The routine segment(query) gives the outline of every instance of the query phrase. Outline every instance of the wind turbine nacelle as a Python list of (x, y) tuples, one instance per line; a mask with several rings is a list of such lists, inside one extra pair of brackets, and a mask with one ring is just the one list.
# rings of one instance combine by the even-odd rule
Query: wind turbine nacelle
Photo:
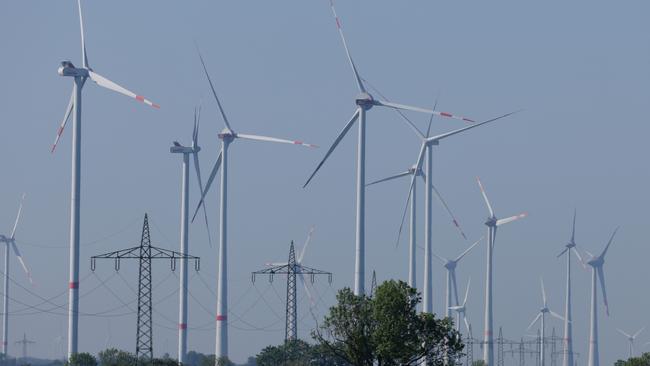
[(357, 95), (355, 99), (355, 103), (360, 106), (366, 108), (364, 109), (369, 109), (374, 105), (373, 101), (374, 101), (373, 97), (368, 93), (367, 92), (363, 92), (358, 95)]
[(194, 150), (190, 147), (186, 147), (181, 145), (177, 146), (174, 146), (170, 147), (170, 152), (173, 153), (192, 153), (193, 151)]
[(58, 73), (60, 76), (83, 77), (87, 77), (88, 75), (88, 71), (89, 70), (76, 68), (70, 61), (63, 61), (58, 69)]

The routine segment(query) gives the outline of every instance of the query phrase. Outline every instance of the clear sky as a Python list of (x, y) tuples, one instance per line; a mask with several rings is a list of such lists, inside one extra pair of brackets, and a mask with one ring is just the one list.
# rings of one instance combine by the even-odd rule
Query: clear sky
[[(285, 260), (290, 239), (301, 244), (311, 224), (317, 227), (304, 264), (334, 272), (332, 288), (320, 278), (312, 290), (320, 296), (315, 312), (320, 318), (340, 287), (353, 285), (355, 145), (357, 131), (353, 129), (307, 189), (301, 186), (354, 110), (355, 86), (326, 1), (85, 1), (84, 12), (89, 62), (95, 71), (161, 104), (157, 111), (90, 83), (84, 87), (81, 312), (104, 314), (80, 319), (80, 350), (95, 352), (110, 345), (134, 351), (135, 327), (136, 263), (125, 263), (117, 276), (110, 262), (100, 263), (94, 275), (89, 271), (89, 256), (137, 244), (143, 212), (151, 214), (153, 241), (159, 246), (178, 249), (180, 192), (180, 157), (168, 153), (172, 140), (190, 143), (193, 108), (202, 101), (201, 164), (206, 177), (216, 157), (221, 123), (192, 42), (198, 41), (234, 130), (297, 139), (321, 145), (319, 150), (238, 140), (231, 148), (230, 253), (231, 357), (238, 362), (283, 339), (284, 280), (277, 276), (272, 286), (260, 277), (253, 288), (249, 274), (269, 261)], [(564, 261), (555, 257), (569, 238), (572, 211), (578, 209), (577, 244), (598, 253), (615, 227), (622, 226), (605, 263), (611, 317), (600, 314), (601, 356), (604, 365), (627, 355), (626, 342), (614, 329), (633, 332), (648, 323), (647, 267), (648, 145), (647, 105), (650, 95), (650, 5), (645, 1), (450, 2), (341, 0), (336, 5), (360, 73), (392, 100), (428, 108), (439, 94), (439, 108), (481, 120), (524, 107), (523, 113), (443, 142), (435, 151), (435, 180), (472, 240), (484, 234), (485, 209), (474, 177), (480, 175), (499, 216), (526, 211), (530, 217), (500, 230), (495, 255), (495, 326), (503, 326), (505, 337), (519, 340), (541, 304), (539, 277), (544, 276), (551, 309), (563, 313)], [(37, 285), (32, 289), (12, 256), (11, 340), (18, 340), (24, 332), (36, 342), (29, 352), (38, 357), (58, 357), (54, 339), (64, 333), (68, 263), (69, 198), (71, 134), (67, 130), (55, 155), (48, 152), (69, 97), (72, 82), (55, 73), (62, 59), (80, 64), (79, 30), (75, 1), (0, 1), (0, 109), (2, 113), (0, 228), (9, 233), (21, 193), (28, 193), (17, 239)], [(396, 250), (394, 242), (409, 183), (396, 181), (367, 190), (367, 275), (376, 268), (379, 279), (407, 277), (407, 248), (405, 239)], [(218, 222), (216, 185), (207, 200), (214, 244), (209, 248), (204, 226), (198, 221), (191, 226), (190, 252), (202, 258), (202, 271), (191, 278), (189, 349), (214, 353), (214, 320)], [(367, 175), (369, 180), (402, 171), (414, 163), (420, 143), (393, 111), (374, 108), (368, 114)], [(177, 279), (165, 262), (155, 266), (155, 352), (176, 354)], [(459, 287), (472, 277), (468, 315), (477, 334), (481, 334), (485, 248), (483, 244), (459, 266)], [(574, 336), (579, 365), (587, 363), (589, 274), (575, 265)], [(460, 238), (441, 209), (434, 207), (434, 251), (451, 257), (470, 244)], [(435, 312), (443, 311), (444, 272), (436, 263), (434, 290)], [(302, 291), (300, 334), (304, 338), (314, 324)], [(435, 119), (434, 133), (462, 126), (455, 121)], [(636, 349), (644, 350), (650, 331), (640, 336)], [(409, 114), (424, 130), (428, 118)], [(192, 175), (192, 208), (199, 193)], [(561, 334), (561, 323), (551, 318), (549, 322)]]

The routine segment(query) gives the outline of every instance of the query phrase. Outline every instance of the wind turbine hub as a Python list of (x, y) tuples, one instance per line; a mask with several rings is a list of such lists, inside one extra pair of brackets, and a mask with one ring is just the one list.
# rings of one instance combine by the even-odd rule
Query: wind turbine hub
[(366, 110), (370, 109), (374, 104), (373, 102), (374, 100), (372, 96), (368, 93), (366, 92), (362, 92), (364, 93), (360, 93), (355, 99), (355, 103), (359, 106), (362, 107)]
[(485, 225), (491, 227), (496, 227), (497, 220), (496, 217), (490, 217), (486, 220)]
[(222, 132), (218, 134), (219, 139), (221, 139), (228, 142), (232, 141), (234, 139), (235, 135), (232, 131), (226, 128), (222, 131)]
[(58, 69), (58, 73), (60, 76), (83, 77), (88, 77), (88, 70), (83, 68), (77, 68), (69, 61), (63, 61)]

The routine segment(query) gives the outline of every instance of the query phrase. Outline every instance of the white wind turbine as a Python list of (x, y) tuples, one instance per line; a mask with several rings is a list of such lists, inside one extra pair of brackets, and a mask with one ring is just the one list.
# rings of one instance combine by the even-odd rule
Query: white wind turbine
[[(189, 189), (189, 175), (190, 155), (192, 156), (200, 192), (203, 192), (203, 187), (200, 170), (198, 153), (201, 149), (198, 143), (198, 138), (200, 118), (200, 111), (195, 109), (194, 116), (194, 123), (191, 146), (184, 146), (175, 140), (170, 150), (171, 153), (182, 154), (181, 207), (181, 222), (180, 251), (183, 255), (188, 253)], [(188, 313), (187, 309), (188, 293), (188, 274), (187, 261), (183, 259), (180, 263), (179, 317), (178, 328), (178, 362), (182, 364), (186, 363), (187, 345), (187, 323)], [(208, 241), (211, 242), (207, 216), (206, 206), (203, 204), (203, 212), (206, 226), (208, 233)]]
[(620, 329), (617, 329), (618, 332), (624, 336), (627, 340), (629, 344), (629, 358), (632, 358), (634, 354), (634, 342), (637, 337), (645, 328), (645, 327), (640, 328), (635, 334), (631, 335), (627, 333)]
[(23, 194), (21, 200), (18, 211), (10, 236), (0, 235), (0, 241), (5, 244), (4, 270), (3, 301), (3, 313), (2, 336), (2, 353), (7, 356), (8, 352), (8, 343), (9, 321), (9, 306), (8, 302), (9, 292), (9, 277), (10, 269), (9, 265), (10, 249), (10, 245), (27, 276), (30, 283), (33, 284), (31, 273), (26, 265), (16, 244), (15, 235), (21, 216), (25, 194)]
[[(410, 223), (409, 242), (409, 268), (408, 283), (410, 287), (416, 288), (416, 253), (417, 243), (416, 239), (417, 213), (416, 207), (417, 179), (412, 182), (407, 203), (407, 205), (410, 209), (409, 219)], [(367, 186), (409, 176), (419, 176), (422, 180), (426, 182), (426, 178), (421, 168), (415, 166), (411, 166), (407, 171), (371, 182)], [(467, 239), (454, 215), (439, 192), (432, 183), (431, 187), (438, 199), (451, 218), (453, 223), (457, 228), (464, 239)], [(430, 118), (426, 134), (421, 137), (429, 137), (432, 120), (432, 118)], [(408, 121), (408, 119), (399, 112), (402, 117)], [(399, 233), (396, 245), (399, 245)], [(403, 216), (401, 225), (403, 225)], [(400, 226), (400, 235), (402, 228)]]
[[(451, 217), (454, 225), (460, 230), (462, 236), (466, 238), (457, 221), (446, 203), (442, 200), (441, 196), (433, 184), (433, 164), (432, 160), (433, 147), (439, 145), (440, 141), (446, 138), (509, 116), (517, 112), (511, 112), (504, 115), (488, 120), (431, 137), (428, 136), (429, 130), (426, 136), (416, 129), (421, 139), (421, 146), (416, 164), (414, 170), (416, 171), (421, 169), (425, 157), (426, 155), (426, 169), (424, 173), (425, 179), (425, 216), (424, 220), (425, 232), (424, 237), (425, 241), (424, 250), (424, 273), (423, 296), (423, 312), (433, 313), (432, 288), (432, 198), (434, 192), (445, 208)], [(404, 222), (408, 209), (411, 196), (414, 192), (414, 187), (417, 175), (413, 175), (407, 197), (397, 239), (398, 243), (401, 234)]]
[[(355, 98), (356, 109), (351, 118), (345, 125), (306, 182), (303, 187), (307, 186), (353, 125), (358, 121), (357, 166), (356, 195), (356, 223), (354, 293), (358, 295), (365, 293), (365, 156), (366, 124), (366, 112), (375, 106), (387, 107), (392, 109), (413, 111), (471, 122), (473, 120), (443, 112), (400, 104), (374, 98), (368, 91), (354, 63), (341, 27), (341, 23), (338, 17), (332, 0), (330, 0), (330, 5), (340, 37), (342, 41), (359, 93)], [(417, 131), (417, 127), (409, 122), (412, 128)]]
[(545, 366), (545, 344), (544, 340), (545, 336), (545, 315), (548, 314), (561, 320), (564, 320), (564, 318), (558, 314), (548, 308), (547, 299), (543, 279), (540, 278), (542, 295), (543, 305), (540, 309), (538, 314), (530, 324), (527, 329), (530, 330), (534, 324), (540, 321), (540, 341), (539, 345), (540, 349), (540, 366)]
[(68, 322), (68, 358), (78, 350), (79, 287), (80, 215), (81, 177), (81, 117), (82, 89), (88, 77), (98, 85), (135, 99), (155, 108), (160, 107), (141, 96), (134, 93), (98, 74), (89, 66), (85, 43), (84, 28), (81, 7), (81, 0), (77, 0), (80, 24), (82, 61), (82, 67), (76, 67), (69, 61), (63, 61), (57, 72), (61, 76), (72, 77), (74, 81), (72, 93), (61, 124), (59, 128), (51, 151), (54, 152), (68, 120), (72, 113), (72, 163), (71, 194), (69, 274)]
[(216, 331), (216, 356), (217, 360), (224, 357), (228, 357), (227, 294), (227, 221), (228, 194), (227, 190), (228, 182), (228, 151), (230, 144), (239, 139), (268, 142), (272, 142), (312, 147), (317, 146), (299, 141), (288, 140), (264, 136), (238, 133), (233, 130), (227, 118), (224, 110), (214, 88), (203, 59), (199, 51), (199, 56), (207, 79), (209, 83), (220, 114), (224, 122), (225, 127), (218, 136), (222, 143), (221, 149), (202, 194), (201, 199), (194, 213), (192, 221), (194, 220), (217, 173), (221, 166), (220, 205), (220, 232), (218, 281), (217, 302)]
[(479, 178), (476, 178), (484, 200), (490, 215), (485, 223), (488, 228), (488, 236), (486, 262), (485, 308), (484, 337), (484, 360), (487, 366), (494, 366), (494, 362), (493, 325), (493, 296), (492, 292), (493, 278), (493, 251), (495, 243), (497, 228), (503, 225), (517, 220), (526, 217), (527, 213), (524, 213), (506, 218), (498, 219), (492, 207), (482, 184)]
[(572, 312), (571, 289), (571, 252), (574, 252), (580, 262), (582, 263), (582, 258), (576, 248), (575, 237), (575, 232), (576, 212), (574, 212), (571, 240), (565, 245), (565, 249), (557, 256), (559, 257), (566, 254), (567, 258), (567, 268), (566, 296), (564, 322), (564, 335), (563, 339), (565, 347), (563, 354), (563, 366), (574, 366), (573, 340), (572, 323)]
[(466, 326), (466, 329), (469, 335), (471, 335), (471, 327), (467, 319), (466, 314), (466, 307), (470, 288), (471, 278), (468, 281), (464, 299), (462, 305), (450, 306), (449, 309), (457, 312), (458, 316), (458, 320), (456, 326), (456, 330), (459, 331), (460, 329), (460, 317), (462, 316), (464, 322)]
[(601, 289), (603, 293), (603, 300), (607, 315), (609, 315), (609, 310), (606, 292), (604, 272), (603, 268), (605, 256), (614, 238), (618, 229), (615, 229), (603, 251), (599, 256), (594, 256), (588, 252), (587, 253), (591, 259), (587, 261), (587, 264), (592, 267), (591, 292), (591, 300), (590, 307), (591, 311), (590, 320), (590, 327), (589, 350), (588, 366), (599, 366), (598, 328), (598, 321), (597, 317), (598, 313), (597, 302), (597, 282), (600, 282)]
[[(433, 254), (441, 263), (446, 268), (446, 282), (445, 305), (445, 317), (449, 317), (452, 304), (452, 293), (453, 293), (455, 304), (459, 306), (459, 301), (456, 277), (456, 268), (461, 259), (471, 251), (484, 238), (481, 237), (454, 259), (451, 260), (438, 255), (434, 253)], [(458, 314), (457, 325), (460, 323), (460, 314)]]

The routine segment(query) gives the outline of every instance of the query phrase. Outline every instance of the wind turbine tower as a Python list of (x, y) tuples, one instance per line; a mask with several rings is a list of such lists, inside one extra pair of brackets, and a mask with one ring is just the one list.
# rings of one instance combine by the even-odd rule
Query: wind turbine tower
[(574, 211), (571, 239), (565, 246), (565, 248), (558, 256), (558, 258), (565, 254), (566, 254), (566, 269), (567, 273), (565, 310), (564, 321), (564, 334), (563, 341), (564, 345), (563, 360), (563, 366), (574, 366), (573, 336), (572, 327), (572, 310), (571, 287), (571, 252), (573, 252), (581, 263), (583, 263), (582, 258), (576, 248), (575, 237), (576, 212)]
[[(198, 145), (198, 140), (200, 112), (195, 109), (194, 116), (194, 126), (191, 146), (184, 146), (175, 140), (169, 151), (174, 154), (182, 154), (181, 207), (180, 253), (184, 254), (188, 253), (188, 240), (189, 232), (188, 228), (189, 220), (189, 172), (190, 156), (192, 156), (196, 173), (199, 188), (200, 192), (204, 191), (200, 172), (198, 152), (202, 149)], [(188, 267), (186, 261), (181, 260), (180, 265), (180, 275), (178, 338), (178, 361), (181, 365), (186, 363), (187, 346), (188, 300)], [(203, 205), (203, 211), (208, 237), (210, 243), (210, 233), (207, 216), (206, 205)]]
[(617, 329), (618, 332), (626, 338), (629, 344), (629, 357), (627, 358), (632, 358), (634, 355), (634, 343), (637, 337), (645, 328), (644, 326), (643, 328), (639, 329), (635, 334), (631, 335), (627, 333), (620, 329)]
[(501, 226), (519, 219), (526, 217), (525, 213), (501, 219), (498, 219), (491, 205), (481, 181), (477, 178), (478, 183), (484, 200), (490, 215), (485, 223), (488, 228), (488, 233), (487, 252), (486, 259), (487, 263), (486, 268), (486, 273), (484, 327), (484, 360), (487, 366), (494, 366), (494, 361), (493, 324), (493, 299), (492, 297), (493, 251), (495, 243), (497, 228)]
[(79, 283), (80, 219), (81, 179), (81, 117), (82, 89), (86, 81), (90, 79), (100, 86), (132, 98), (155, 108), (160, 108), (157, 104), (153, 103), (147, 99), (128, 90), (95, 72), (89, 65), (85, 43), (84, 26), (81, 7), (81, 0), (77, 0), (80, 25), (81, 41), (82, 67), (76, 67), (69, 61), (63, 61), (58, 69), (58, 75), (73, 78), (73, 89), (61, 124), (59, 128), (51, 151), (54, 152), (64, 130), (66, 124), (72, 113), (72, 163), (70, 221), (69, 269), (68, 324), (68, 358), (78, 352)]
[(4, 274), (3, 279), (4, 283), (3, 290), (3, 303), (2, 354), (8, 355), (9, 323), (9, 284), (10, 270), (9, 263), (10, 251), (10, 246), (20, 263), (28, 278), (29, 282), (33, 284), (31, 273), (27, 267), (19, 250), (15, 239), (15, 235), (21, 216), (25, 194), (23, 194), (18, 211), (10, 236), (0, 235), (0, 243), (5, 243)]
[(597, 287), (598, 282), (600, 283), (606, 314), (609, 315), (609, 310), (606, 292), (604, 271), (603, 268), (605, 260), (605, 256), (615, 236), (618, 229), (618, 227), (613, 233), (603, 251), (599, 256), (594, 256), (588, 253), (587, 253), (592, 258), (586, 263), (592, 267), (591, 290), (591, 299), (590, 308), (591, 306), (590, 323), (589, 352), (588, 366), (599, 366), (598, 327)]
[(561, 320), (565, 319), (559, 315), (548, 308), (547, 299), (543, 281), (544, 280), (540, 279), (542, 295), (543, 305), (540, 309), (538, 314), (533, 320), (528, 327), (528, 331), (538, 321), (540, 321), (540, 330), (539, 347), (540, 351), (539, 358), (539, 362), (540, 366), (545, 366), (545, 317), (547, 313)]
[(231, 126), (213, 85), (202, 56), (197, 47), (197, 51), (207, 80), (210, 85), (211, 90), (217, 104), (218, 110), (224, 122), (224, 128), (218, 136), (222, 143), (222, 147), (208, 179), (200, 201), (193, 215), (193, 221), (201, 207), (216, 175), (221, 166), (220, 203), (220, 228), (218, 264), (217, 304), (216, 327), (215, 356), (218, 360), (228, 357), (228, 325), (227, 321), (228, 307), (227, 255), (228, 241), (228, 181), (229, 149), (231, 144), (240, 139), (256, 141), (280, 143), (314, 148), (318, 146), (298, 141), (258, 135), (237, 133)]

